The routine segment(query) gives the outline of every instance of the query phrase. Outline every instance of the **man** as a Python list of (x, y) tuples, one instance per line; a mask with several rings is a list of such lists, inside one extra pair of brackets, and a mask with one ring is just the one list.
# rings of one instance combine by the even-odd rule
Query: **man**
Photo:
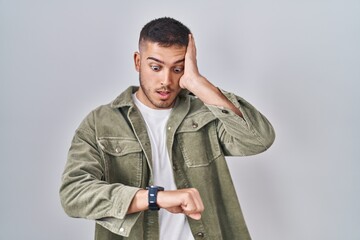
[(60, 192), (62, 203), (67, 215), (96, 220), (96, 228), (95, 239), (107, 240), (128, 239), (164, 239), (168, 240), (207, 239), (251, 239), (249, 235), (226, 163), (225, 156), (242, 156), (260, 153), (270, 147), (274, 140), (274, 131), (267, 119), (242, 98), (218, 89), (199, 73), (196, 60), (196, 51), (194, 39), (189, 29), (177, 20), (165, 17), (154, 20), (145, 25), (140, 34), (139, 51), (134, 54), (135, 69), (139, 72), (140, 87), (130, 87), (111, 103), (100, 107), (90, 113), (77, 129), (69, 151), (68, 159), (63, 176)]

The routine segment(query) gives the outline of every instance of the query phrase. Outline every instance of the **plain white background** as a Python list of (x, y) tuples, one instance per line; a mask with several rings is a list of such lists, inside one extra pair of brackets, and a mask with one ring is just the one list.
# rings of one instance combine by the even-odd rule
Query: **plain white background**
[(70, 218), (65, 215), (59, 201), (58, 191), (69, 145), (75, 129), (88, 112), (99, 105), (108, 103), (129, 85), (138, 84), (138, 77), (133, 66), (133, 52), (137, 50), (138, 33), (144, 24), (157, 17), (170, 16), (182, 21), (193, 31), (198, 48), (198, 62), (201, 73), (219, 87), (236, 93), (249, 101), (268, 117), (276, 129), (277, 137), (273, 147), (263, 154), (251, 157), (227, 158), (246, 219), (254, 240), (360, 240), (360, 176), (359, 172), (360, 72), (360, 2), (356, 0), (309, 0), (199, 1), (158, 1), (32, 0), (0, 0), (0, 122), (1, 173), (0, 178), (0, 239), (27, 239), (42, 240), (93, 239), (94, 223), (88, 220)]

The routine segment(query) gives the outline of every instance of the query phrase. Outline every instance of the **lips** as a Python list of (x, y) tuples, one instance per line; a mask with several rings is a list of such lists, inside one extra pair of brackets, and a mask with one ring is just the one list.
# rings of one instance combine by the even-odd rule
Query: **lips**
[(165, 100), (169, 98), (171, 93), (170, 91), (163, 91), (159, 90), (161, 91), (156, 91), (159, 95), (162, 100)]

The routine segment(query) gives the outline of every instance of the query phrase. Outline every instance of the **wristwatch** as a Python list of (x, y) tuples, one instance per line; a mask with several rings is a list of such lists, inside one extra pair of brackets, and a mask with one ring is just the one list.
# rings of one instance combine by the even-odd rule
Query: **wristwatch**
[(150, 210), (158, 210), (160, 209), (158, 205), (157, 204), (157, 195), (158, 191), (164, 191), (164, 188), (159, 186), (150, 186), (146, 188), (148, 191), (148, 205)]

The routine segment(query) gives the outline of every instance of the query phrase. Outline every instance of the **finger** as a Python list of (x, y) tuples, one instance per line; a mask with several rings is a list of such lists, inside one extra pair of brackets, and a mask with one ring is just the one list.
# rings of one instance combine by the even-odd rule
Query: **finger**
[(196, 57), (196, 47), (194, 38), (192, 34), (189, 34), (188, 50), (190, 54), (194, 57)]
[(201, 219), (201, 213), (202, 211), (198, 209), (198, 205), (197, 207), (194, 200), (193, 202), (192, 202), (193, 204), (186, 205), (188, 206), (183, 206), (183, 208), (184, 214), (185, 214), (191, 218), (197, 220)]
[(190, 189), (192, 192), (193, 200), (196, 207), (196, 211), (200, 212), (204, 211), (204, 205), (199, 192), (197, 191), (199, 190), (192, 188), (194, 189)]
[(193, 219), (197, 220), (201, 219), (201, 213), (185, 213), (181, 207), (174, 207), (170, 208), (166, 208), (166, 210), (174, 214), (177, 214), (182, 213)]
[(198, 220), (202, 219), (201, 218), (201, 213), (194, 213), (186, 215), (193, 219)]
[(171, 208), (166, 208), (166, 210), (172, 213), (184, 213), (183, 209), (180, 207), (169, 207)]
[(188, 215), (191, 214), (201, 214), (201, 213), (204, 209), (203, 203), (200, 196), (199, 192), (195, 189), (187, 189), (188, 196), (187, 200), (182, 206), (184, 213)]

